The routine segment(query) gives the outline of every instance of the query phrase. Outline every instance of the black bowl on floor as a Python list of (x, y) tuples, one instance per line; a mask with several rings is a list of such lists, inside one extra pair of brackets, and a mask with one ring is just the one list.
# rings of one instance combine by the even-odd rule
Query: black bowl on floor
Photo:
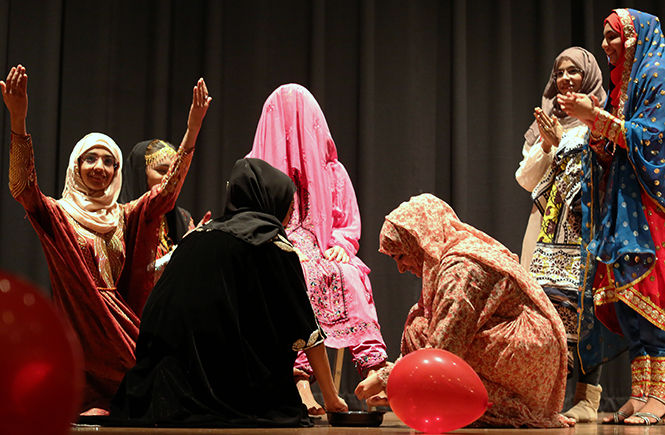
[(347, 412), (331, 412), (327, 413), (328, 421), (331, 426), (358, 427), (377, 427), (382, 424), (384, 412), (382, 411), (373, 411), (369, 412), (365, 411), (349, 411)]

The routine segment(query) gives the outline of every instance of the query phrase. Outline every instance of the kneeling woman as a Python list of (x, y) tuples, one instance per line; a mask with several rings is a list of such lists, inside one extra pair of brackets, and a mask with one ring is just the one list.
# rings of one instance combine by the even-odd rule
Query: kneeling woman
[[(565, 392), (567, 353), (564, 327), (556, 311), (542, 289), (519, 264), (517, 257), (501, 244), (484, 233), (460, 221), (452, 209), (443, 201), (430, 194), (421, 194), (402, 204), (387, 216), (380, 235), (380, 252), (392, 256), (401, 272), (409, 271), (423, 279), (422, 292), (418, 303), (410, 310), (402, 337), (401, 350), (402, 355), (424, 348), (441, 348), (456, 354), (472, 366), (484, 383), (493, 404), (479, 420), (481, 425), (496, 426), (560, 427), (574, 424), (574, 420), (559, 415)], [(384, 389), (392, 366), (388, 365), (359, 384), (355, 392), (361, 399), (369, 398), (368, 403), (379, 404), (380, 399), (371, 397)]]
[(235, 427), (309, 425), (307, 411), (301, 401), (293, 379), (293, 366), (297, 351), (305, 350), (319, 380), (328, 410), (344, 411), (348, 408), (335, 390), (323, 344), (324, 336), (314, 317), (298, 257), (285, 235), (283, 224), (290, 218), (295, 187), (287, 175), (258, 159), (241, 159), (234, 165), (229, 183), (224, 217), (211, 221), (183, 239), (145, 305), (136, 351), (137, 364), (126, 375), (112, 403), (111, 424), (136, 425)]

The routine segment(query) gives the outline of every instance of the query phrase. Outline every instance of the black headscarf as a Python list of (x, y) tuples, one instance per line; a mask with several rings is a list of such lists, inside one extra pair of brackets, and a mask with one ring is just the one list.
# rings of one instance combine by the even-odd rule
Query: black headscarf
[(227, 198), (223, 216), (208, 223), (201, 229), (206, 230), (218, 230), (226, 232), (246, 242), (256, 246), (270, 241), (277, 235), (287, 236), (281, 222), (286, 217), (296, 189), (294, 184), (288, 176), (263, 160), (251, 158), (237, 160), (233, 167), (227, 189)]
[[(146, 173), (146, 161), (145, 156), (148, 145), (157, 139), (153, 139), (137, 143), (127, 157), (123, 170), (123, 182), (120, 195), (118, 201), (120, 203), (127, 203), (133, 200), (137, 199), (148, 191), (148, 187)], [(165, 214), (168, 227), (168, 235), (173, 243), (178, 244), (189, 229), (189, 224), (191, 217), (190, 213), (186, 210), (176, 205), (173, 209)], [(170, 147), (175, 150), (173, 145), (165, 141), (160, 141), (161, 143)]]

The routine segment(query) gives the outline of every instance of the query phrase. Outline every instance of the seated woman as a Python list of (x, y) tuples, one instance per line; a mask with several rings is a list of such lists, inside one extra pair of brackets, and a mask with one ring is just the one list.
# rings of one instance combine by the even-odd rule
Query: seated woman
[[(539, 427), (557, 427), (573, 425), (574, 421), (557, 414), (562, 407), (565, 393), (567, 348), (563, 324), (552, 304), (539, 286), (519, 264), (517, 256), (491, 237), (459, 220), (452, 209), (443, 201), (430, 194), (422, 194), (401, 205), (387, 216), (380, 235), (380, 252), (392, 256), (401, 272), (408, 271), (423, 279), (422, 292), (418, 303), (410, 309), (402, 338), (401, 355), (423, 348), (433, 347), (450, 351), (462, 358), (473, 367), (484, 383), (493, 404), (479, 420), (478, 424), (490, 426)], [(358, 384), (355, 395), (371, 404), (383, 404), (372, 397), (385, 389), (392, 365), (388, 365)]]
[(127, 373), (112, 404), (111, 418), (105, 420), (107, 424), (132, 426), (293, 427), (311, 424), (293, 381), (293, 366), (298, 350), (306, 353), (319, 380), (327, 409), (331, 411), (344, 411), (348, 409), (335, 390), (323, 342), (325, 336), (318, 326), (308, 299), (306, 285), (298, 257), (283, 228), (290, 216), (295, 188), (289, 177), (260, 159), (241, 159), (234, 165), (229, 182), (225, 214), (192, 232), (180, 244), (146, 303), (136, 349), (136, 366)]
[(99, 133), (90, 133), (79, 141), (70, 155), (62, 198), (58, 200), (44, 195), (38, 187), (31, 138), (26, 129), (28, 102), (26, 69), (20, 64), (10, 70), (5, 82), (0, 82), (4, 102), (10, 113), (11, 131), (9, 185), (12, 196), (23, 206), (41, 241), (48, 263), (54, 301), (74, 327), (84, 350), (86, 381), (82, 410), (87, 413), (100, 414), (108, 413), (109, 402), (126, 371), (134, 365), (134, 346), (138, 335), (139, 313), (132, 302), (143, 300), (154, 284), (152, 275), (145, 266), (155, 259), (142, 243), (145, 235), (158, 231), (159, 216), (172, 209), (190, 165), (197, 136), (211, 99), (201, 78), (195, 86), (186, 131), (176, 157), (165, 178), (159, 186), (130, 204), (121, 205), (116, 202), (122, 181), (122, 157), (120, 149), (110, 137)]
[[(361, 231), (360, 213), (352, 183), (344, 167), (337, 158), (337, 151), (324, 115), (313, 95), (305, 88), (296, 84), (287, 84), (276, 89), (265, 102), (249, 157), (265, 160), (291, 177), (297, 187), (294, 211), (286, 229), (289, 238), (298, 250), (308, 286), (308, 294), (317, 319), (327, 336), (325, 343), (328, 347), (349, 349), (355, 365), (363, 375), (384, 365), (387, 358), (386, 347), (381, 334), (368, 275), (370, 270), (357, 256)], [(296, 362), (295, 372), (302, 398), (312, 414), (320, 414), (325, 412), (313, 398), (310, 388), (312, 370), (305, 356), (301, 353)]]
[[(128, 203), (139, 198), (147, 192), (160, 185), (177, 155), (177, 151), (171, 143), (158, 139), (154, 139), (140, 142), (135, 145), (127, 158), (122, 172), (123, 182), (119, 199), (119, 203)], [(187, 232), (195, 228), (190, 212), (176, 204), (173, 208), (161, 216), (158, 233), (147, 235), (151, 240), (143, 240), (144, 244), (154, 249), (154, 259), (148, 266), (148, 271), (154, 271), (154, 282), (158, 280), (173, 251)], [(208, 211), (201, 223), (206, 223), (210, 216)], [(140, 309), (145, 301), (142, 301)]]

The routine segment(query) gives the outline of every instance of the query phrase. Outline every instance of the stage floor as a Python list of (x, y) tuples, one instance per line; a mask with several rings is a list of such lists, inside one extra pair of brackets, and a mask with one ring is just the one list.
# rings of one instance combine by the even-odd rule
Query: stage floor
[[(119, 435), (211, 435), (234, 434), (288, 434), (293, 433), (304, 434), (349, 435), (354, 434), (381, 435), (419, 433), (405, 426), (393, 413), (387, 413), (381, 426), (377, 428), (353, 428), (333, 427), (328, 425), (325, 417), (312, 428), (292, 429), (184, 429), (107, 428), (95, 427), (73, 427), (71, 435), (91, 434), (108, 435), (112, 434)], [(503, 428), (489, 429), (461, 429), (453, 433), (470, 435), (479, 434), (530, 434), (537, 433), (545, 435), (640, 435), (665, 435), (665, 425), (651, 426), (637, 426), (586, 424), (581, 424), (574, 428), (558, 429), (507, 429)]]

